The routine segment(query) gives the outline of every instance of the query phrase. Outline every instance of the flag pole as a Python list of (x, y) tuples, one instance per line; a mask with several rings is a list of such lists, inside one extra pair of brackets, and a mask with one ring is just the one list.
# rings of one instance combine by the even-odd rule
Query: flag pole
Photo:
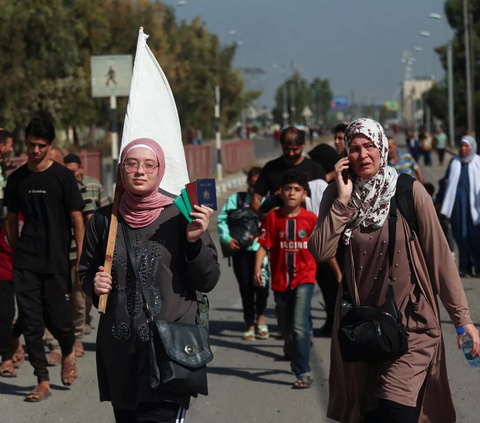
[[(104, 272), (111, 274), (116, 237), (118, 225), (118, 212), (120, 199), (122, 195), (123, 189), (120, 173), (120, 167), (118, 167), (116, 184), (110, 225), (104, 264)], [(98, 309), (99, 313), (104, 314), (107, 306), (108, 294), (102, 294), (99, 298), (99, 302)]]

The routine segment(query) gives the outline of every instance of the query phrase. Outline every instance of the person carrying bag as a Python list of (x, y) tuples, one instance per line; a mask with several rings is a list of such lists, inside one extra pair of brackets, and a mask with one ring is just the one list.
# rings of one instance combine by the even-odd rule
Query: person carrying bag
[(119, 221), (124, 230), (117, 231), (111, 276), (103, 269), (112, 205), (97, 209), (87, 227), (79, 271), (83, 292), (92, 297), (94, 305), (98, 305), (98, 295), (109, 294), (106, 311), (99, 319), (96, 349), (98, 382), (101, 401), (111, 401), (116, 423), (136, 423), (142, 421), (169, 423), (184, 420), (192, 396), (207, 394), (205, 364), (213, 358), (208, 343), (205, 317), (199, 316), (199, 310), (205, 310), (206, 305), (200, 292), (208, 294), (216, 285), (221, 275), (214, 244), (207, 230), (212, 210), (204, 206), (195, 206), (193, 222), (189, 223), (172, 204), (172, 198), (159, 192), (158, 188), (165, 171), (165, 157), (159, 144), (149, 139), (138, 139), (126, 145), (122, 152), (119, 169), (124, 188), (119, 207)]
[[(381, 125), (372, 119), (360, 118), (350, 124), (345, 133), (347, 156), (335, 164), (336, 182), (326, 189), (321, 203), (317, 225), (308, 242), (309, 250), (317, 261), (326, 261), (334, 257), (340, 244), (345, 250), (344, 279), (337, 298), (332, 339), (329, 393), (328, 417), (342, 423), (455, 423), (456, 418), (446, 370), (445, 356), (436, 291), (457, 329), (461, 325), (473, 340), (472, 356), (476, 356), (480, 351), (479, 334), (471, 319), (464, 290), (430, 196), (418, 181), (414, 181), (409, 197), (398, 183), (399, 178), (395, 170), (388, 166), (388, 140)], [(408, 208), (401, 208), (401, 200), (412, 200), (413, 215), (407, 216)]]

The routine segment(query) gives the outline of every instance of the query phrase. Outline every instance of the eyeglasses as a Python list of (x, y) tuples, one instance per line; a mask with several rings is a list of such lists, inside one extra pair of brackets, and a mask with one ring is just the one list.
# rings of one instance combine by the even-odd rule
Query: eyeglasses
[(155, 170), (159, 165), (158, 163), (150, 162), (145, 162), (141, 164), (135, 161), (127, 161), (129, 162), (124, 162), (123, 164), (127, 173), (135, 173), (139, 170), (140, 166), (142, 167), (146, 175), (147, 174), (153, 174)]

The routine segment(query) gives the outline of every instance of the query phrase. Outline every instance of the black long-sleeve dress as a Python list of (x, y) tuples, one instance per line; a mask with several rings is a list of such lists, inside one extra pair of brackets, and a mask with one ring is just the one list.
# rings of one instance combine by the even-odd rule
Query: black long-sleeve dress
[[(190, 396), (150, 388), (149, 373), (148, 326), (142, 309), (143, 301), (140, 289), (144, 292), (154, 319), (195, 324), (197, 305), (195, 291), (208, 292), (214, 288), (220, 278), (220, 272), (215, 245), (207, 231), (196, 243), (187, 243), (186, 238), (186, 221), (175, 206), (167, 206), (153, 223), (143, 228), (128, 228), (134, 250), (141, 281), (135, 281), (134, 273), (127, 257), (123, 234), (120, 224), (117, 233), (112, 270), (113, 288), (109, 295), (106, 313), (101, 316), (98, 327), (96, 356), (98, 381), (101, 401), (111, 401), (114, 407), (124, 409), (136, 409), (138, 404), (145, 402), (171, 401), (185, 408), (189, 406)], [(93, 280), (98, 269), (104, 262), (112, 205), (97, 210), (87, 225), (79, 271), (84, 292), (93, 298), (94, 304), (98, 304), (98, 298), (93, 291)]]

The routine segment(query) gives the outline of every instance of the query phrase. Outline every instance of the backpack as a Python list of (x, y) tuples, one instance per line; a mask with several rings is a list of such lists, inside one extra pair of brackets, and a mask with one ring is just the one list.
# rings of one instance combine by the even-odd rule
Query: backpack
[[(259, 222), (258, 216), (250, 208), (246, 208), (245, 204), (247, 193), (245, 192), (237, 192), (237, 209), (227, 210), (228, 217), (227, 218), (227, 225), (228, 225), (231, 237), (237, 240), (240, 246), (240, 251), (246, 250), (249, 246), (249, 237), (258, 230)], [(224, 258), (228, 258), (237, 253), (231, 251), (226, 245), (220, 242)]]
[(405, 174), (400, 174), (398, 177), (395, 198), (397, 207), (400, 211), (407, 222), (411, 232), (410, 236), (410, 240), (413, 240), (418, 229), (417, 224), (417, 220), (414, 207), (413, 190), (413, 184), (416, 180), (412, 176)]

